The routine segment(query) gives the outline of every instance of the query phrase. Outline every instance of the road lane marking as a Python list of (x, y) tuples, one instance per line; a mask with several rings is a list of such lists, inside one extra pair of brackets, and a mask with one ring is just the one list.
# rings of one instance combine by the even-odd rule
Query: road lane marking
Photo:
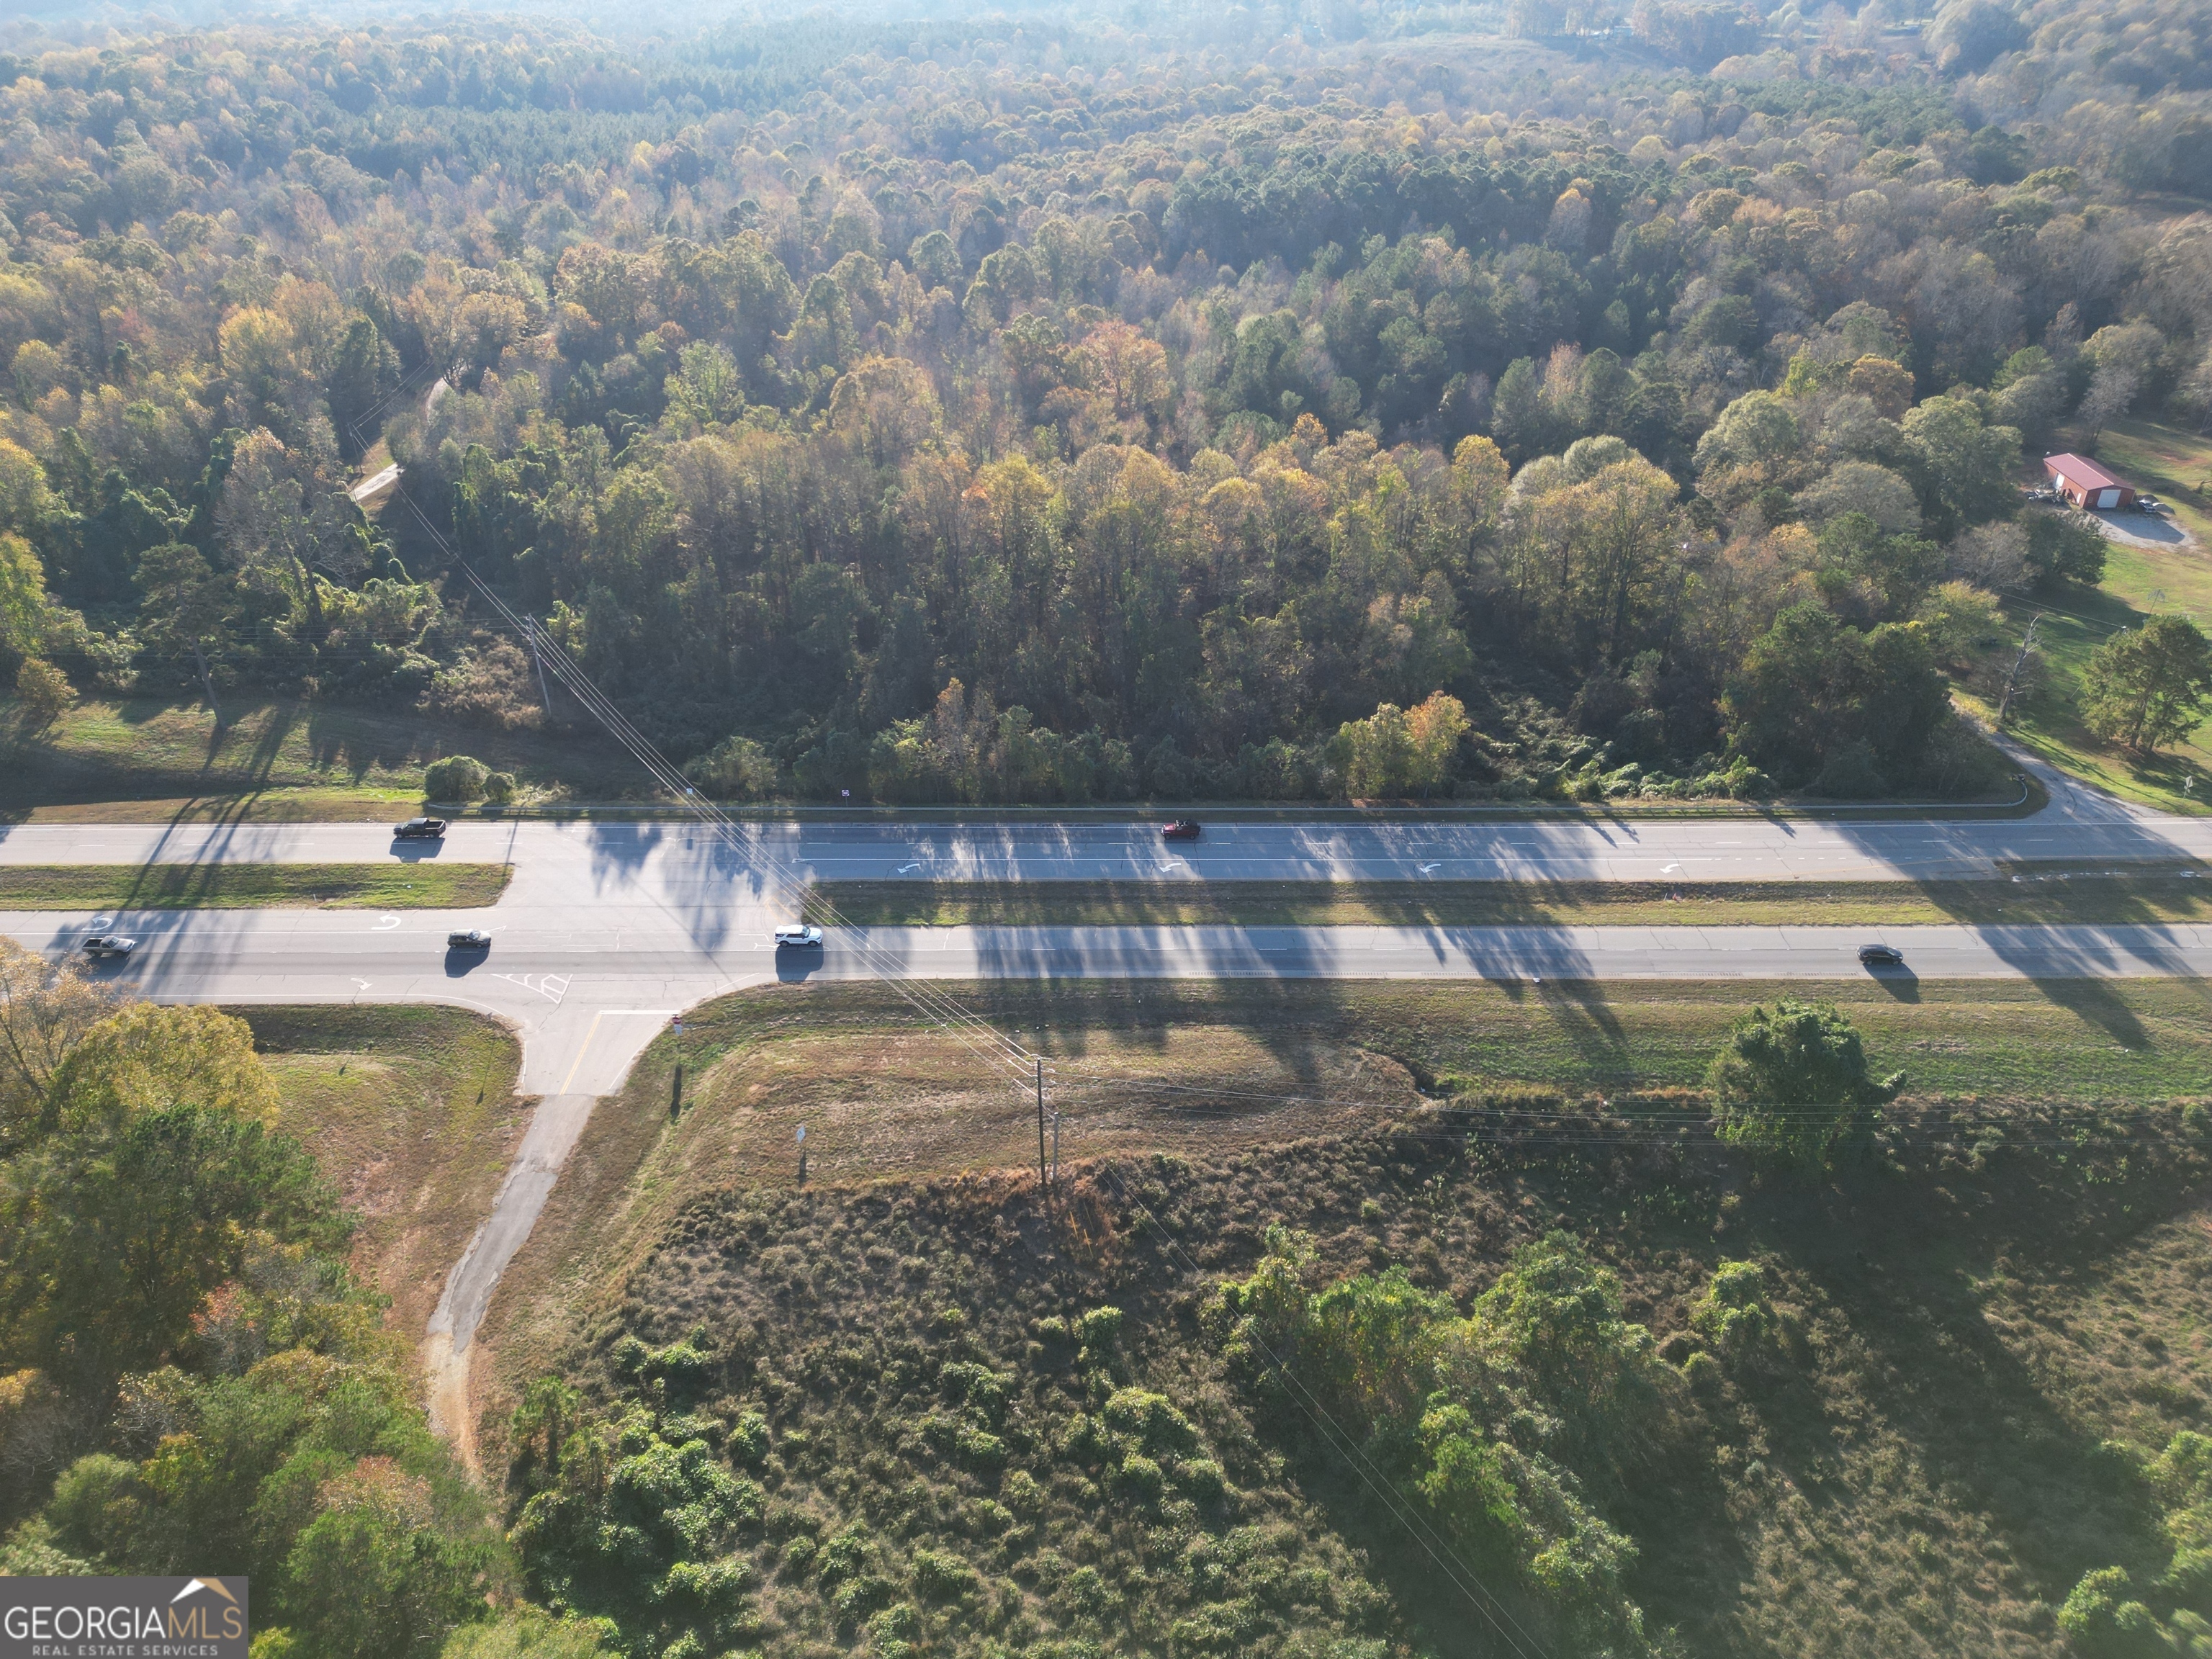
[(377, 925), (369, 931), (380, 933), (397, 929), (401, 924), (401, 918), (395, 915), (386, 915), (380, 917)]
[(559, 1092), (563, 1095), (567, 1094), (595, 1035), (605, 1011), (596, 1013), (578, 1050)]

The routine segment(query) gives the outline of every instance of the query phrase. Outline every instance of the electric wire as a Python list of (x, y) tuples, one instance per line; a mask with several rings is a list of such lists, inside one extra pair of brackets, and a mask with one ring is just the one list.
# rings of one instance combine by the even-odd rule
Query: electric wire
[[(1360, 1480), (1418, 1543), (1434, 1565), (1488, 1622), (1499, 1638), (1516, 1656), (1541, 1655), (1546, 1651), (1481, 1579), (1397, 1492), (1364, 1450), (1267, 1342), (1255, 1331), (1250, 1338), (1331, 1449), (1349, 1464)], [(1109, 1158), (1097, 1166), (1126, 1206), (1140, 1216), (1167, 1252), (1193, 1277), (1202, 1277), (1201, 1270), (1155, 1214), (1128, 1186)]]
[[(514, 610), (427, 515), (406, 489), (404, 471), (393, 491), (421, 526), (498, 616), (527, 639), (542, 663), (665, 792), (705, 824), (733, 852), (743, 852), (747, 837), (744, 827), (699, 793), (574, 660), (564, 647)], [(978, 1054), (994, 1063), (1017, 1065), (1035, 1061), (1036, 1056), (939, 988), (902, 971), (884, 951), (826, 901), (820, 901), (814, 908), (854, 933), (860, 954), (878, 975), (947, 1030), (958, 1030)], [(777, 878), (778, 890), (787, 893), (799, 884), (789, 878)]]
[[(739, 825), (698, 793), (604, 693), (556, 640), (546, 638), (496, 592), (406, 492), (404, 470), (394, 490), (416, 520), (499, 616), (524, 633), (551, 672), (661, 787), (712, 830), (732, 851), (739, 851), (745, 838)], [(1516, 1655), (1542, 1654), (1506, 1608), (1469, 1569), (1465, 1578), (1455, 1568), (1455, 1554), (1393, 1491), (1354, 1440), (1270, 1351), (1269, 1358), (1330, 1444)], [(930, 1023), (988, 1060), (1006, 1064), (1037, 1063), (1042, 1057), (986, 1021), (949, 994), (893, 969), (878, 973)], [(1125, 1192), (1172, 1251), (1195, 1269), (1152, 1213)], [(864, 928), (852, 928), (865, 956), (882, 963), (885, 954), (875, 948)], [(833, 903), (817, 900), (816, 912), (842, 921)]]

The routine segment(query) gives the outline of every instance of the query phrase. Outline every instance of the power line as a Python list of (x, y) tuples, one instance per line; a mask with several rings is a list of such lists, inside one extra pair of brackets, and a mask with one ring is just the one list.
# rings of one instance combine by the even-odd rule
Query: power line
[[(416, 521), (501, 619), (538, 647), (538, 659), (668, 794), (696, 816), (735, 852), (744, 839), (742, 827), (691, 786), (683, 775), (602, 691), (557, 639), (533, 628), (490, 586), (407, 493), (404, 470), (393, 490)], [(829, 901), (819, 901), (816, 910), (854, 934), (857, 951), (878, 975), (941, 1027), (959, 1035), (978, 1054), (994, 1064), (1023, 1065), (1036, 1059), (1023, 1045), (999, 1031), (951, 995), (905, 973)], [(787, 895), (791, 882), (779, 879), (778, 889)]]
[[(1480, 1578), (1402, 1498), (1357, 1442), (1266, 1340), (1255, 1330), (1250, 1338), (1328, 1444), (1413, 1538), (1435, 1566), (1489, 1623), (1501, 1640), (1516, 1655), (1543, 1654), (1544, 1650)], [(1132, 1191), (1109, 1159), (1097, 1167), (1125, 1203), (1154, 1231), (1164, 1248), (1193, 1277), (1202, 1277), (1201, 1270), (1147, 1206)]]

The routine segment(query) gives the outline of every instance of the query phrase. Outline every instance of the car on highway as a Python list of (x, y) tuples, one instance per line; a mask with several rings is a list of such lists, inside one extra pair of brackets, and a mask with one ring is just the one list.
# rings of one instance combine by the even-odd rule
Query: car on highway
[(459, 930), (449, 933), (447, 941), (449, 950), (460, 951), (488, 950), (491, 943), (491, 936), (486, 932), (477, 929)]
[(393, 835), (396, 839), (441, 839), (448, 826), (447, 820), (418, 816), (393, 827)]
[(1858, 958), (1863, 965), (1869, 967), (1883, 967), (1901, 966), (1905, 961), (1901, 951), (1885, 944), (1867, 944), (1858, 947)]
[(1194, 819), (1177, 817), (1162, 826), (1160, 832), (1162, 838), (1168, 841), (1197, 841), (1202, 834), (1202, 826)]
[(129, 957), (137, 948), (139, 941), (133, 938), (112, 934), (91, 936), (83, 940), (81, 947), (87, 956), (94, 959)]
[(774, 942), (775, 949), (820, 947), (823, 942), (823, 934), (821, 927), (802, 924), (791, 924), (778, 927), (775, 931)]

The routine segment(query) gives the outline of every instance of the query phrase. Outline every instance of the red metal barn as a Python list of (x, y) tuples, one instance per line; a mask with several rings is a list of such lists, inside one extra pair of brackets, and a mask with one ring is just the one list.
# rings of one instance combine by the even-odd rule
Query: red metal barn
[(2092, 461), (2069, 453), (2045, 457), (2045, 466), (2062, 495), (2077, 507), (2106, 509), (2131, 506), (2136, 492)]

